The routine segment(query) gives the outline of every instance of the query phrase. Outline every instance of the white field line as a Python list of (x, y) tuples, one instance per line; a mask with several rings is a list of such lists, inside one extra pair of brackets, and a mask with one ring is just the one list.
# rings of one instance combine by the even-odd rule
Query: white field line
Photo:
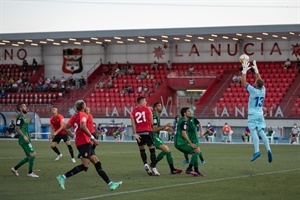
[(205, 180), (193, 182), (183, 183), (170, 185), (157, 187), (148, 188), (136, 190), (127, 191), (114, 193), (100, 195), (96, 196), (92, 196), (83, 198), (75, 199), (76, 200), (84, 200), (100, 198), (112, 196), (116, 196), (121, 195), (133, 193), (138, 193), (146, 191), (155, 191), (161, 189), (177, 187), (191, 185), (201, 184), (213, 182), (217, 182), (229, 180), (240, 179), (251, 177), (259, 176), (263, 176), (273, 174), (278, 174), (287, 172), (296, 171), (300, 170), (300, 168), (295, 168), (297, 169), (291, 169), (278, 171), (268, 172), (250, 175), (246, 175), (240, 176), (230, 177), (217, 179)]

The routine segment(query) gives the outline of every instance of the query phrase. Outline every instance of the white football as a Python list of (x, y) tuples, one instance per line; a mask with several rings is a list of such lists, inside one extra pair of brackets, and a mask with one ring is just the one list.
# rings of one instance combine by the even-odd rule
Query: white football
[(245, 61), (249, 62), (250, 61), (250, 57), (248, 55), (244, 54), (243, 54), (241, 55), (240, 55), (239, 59), (240, 63), (243, 63)]

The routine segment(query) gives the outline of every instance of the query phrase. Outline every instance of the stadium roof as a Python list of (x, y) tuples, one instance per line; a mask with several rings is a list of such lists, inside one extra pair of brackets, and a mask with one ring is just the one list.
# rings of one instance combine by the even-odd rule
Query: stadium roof
[(101, 45), (105, 43), (120, 44), (136, 44), (165, 43), (188, 42), (195, 42), (206, 41), (217, 42), (245, 40), (250, 41), (279, 40), (300, 40), (300, 24), (291, 24), (287, 25), (268, 25), (246, 26), (207, 27), (197, 28), (177, 28), (155, 29), (135, 29), (131, 30), (91, 31), (56, 32), (17, 33), (0, 34), (0, 47), (17, 46), (45, 46), (56, 45), (73, 44), (77, 45), (92, 44)]

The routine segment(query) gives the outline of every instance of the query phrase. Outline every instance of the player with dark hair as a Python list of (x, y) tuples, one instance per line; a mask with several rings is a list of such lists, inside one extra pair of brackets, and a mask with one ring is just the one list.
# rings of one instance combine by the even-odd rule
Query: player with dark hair
[[(147, 106), (147, 102), (145, 97), (138, 97), (137, 99), (138, 107), (134, 108), (130, 115), (131, 119), (133, 134), (137, 142), (139, 149), (141, 158), (143, 162), (144, 166), (145, 169), (149, 176), (150, 175), (158, 176), (160, 175), (157, 170), (156, 167), (156, 157), (154, 144), (153, 137), (153, 117), (152, 112)], [(145, 150), (145, 145), (147, 145), (149, 149), (150, 153), (150, 157), (151, 163), (150, 162), (151, 169), (147, 163), (147, 156)]]
[(28, 111), (26, 104), (22, 103), (21, 103), (17, 105), (17, 111), (20, 113), (17, 115), (16, 122), (16, 131), (19, 135), (18, 141), (20, 146), (21, 146), (26, 155), (26, 157), (22, 160), (14, 167), (11, 168), (11, 170), (16, 176), (20, 176), (19, 175), (17, 170), (23, 165), (28, 162), (29, 162), (29, 170), (27, 176), (35, 178), (40, 177), (34, 173), (33, 170), (34, 161), (36, 156), (36, 153), (31, 143), (30, 135), (28, 127), (28, 122), (25, 116)]
[(153, 106), (153, 135), (155, 148), (161, 150), (161, 152), (157, 155), (156, 159), (156, 163), (157, 163), (164, 158), (165, 155), (170, 168), (171, 174), (179, 174), (183, 171), (181, 169), (177, 169), (174, 167), (172, 153), (170, 149), (159, 136), (159, 132), (163, 130), (166, 131), (172, 131), (172, 123), (169, 123), (163, 126), (160, 125), (160, 115), (162, 111), (162, 105), (160, 102), (156, 102)]
[(51, 134), (49, 135), (49, 139), (50, 141), (50, 136), (54, 136), (52, 140), (51, 147), (53, 151), (57, 154), (57, 158), (54, 160), (57, 161), (63, 157), (63, 155), (62, 155), (57, 147), (57, 143), (58, 145), (62, 139), (63, 140), (67, 146), (70, 154), (71, 156), (71, 160), (74, 164), (76, 161), (74, 157), (74, 154), (69, 137), (67, 133), (64, 129), (65, 124), (64, 121), (64, 117), (60, 114), (58, 113), (58, 109), (56, 106), (52, 106), (51, 110), (52, 114), (52, 118), (51, 116), (50, 121)]
[[(179, 121), (177, 127), (174, 144), (176, 148), (180, 151), (185, 154), (190, 154), (192, 155), (190, 163), (187, 169), (186, 168), (186, 173), (195, 176), (205, 176), (204, 174), (200, 173), (199, 169), (199, 165), (198, 158), (201, 152), (200, 149), (196, 143), (193, 139), (191, 140), (189, 139), (187, 131), (191, 128), (187, 127), (192, 125), (187, 121), (190, 120), (191, 114), (191, 110), (187, 107), (185, 107), (181, 109), (181, 116), (182, 116)], [(194, 170), (193, 172), (193, 168), (194, 166)]]
[(57, 181), (58, 180), (60, 186), (64, 191), (65, 187), (65, 183), (66, 179), (78, 173), (83, 171), (87, 171), (89, 166), (90, 160), (94, 165), (96, 170), (99, 175), (108, 185), (111, 190), (117, 189), (122, 183), (122, 181), (116, 182), (112, 182), (109, 178), (106, 173), (102, 168), (101, 163), (92, 148), (91, 141), (96, 144), (98, 144), (98, 140), (92, 135), (86, 126), (88, 118), (88, 115), (84, 111), (86, 105), (83, 100), (78, 100), (75, 105), (77, 112), (71, 117), (66, 125), (65, 124), (65, 129), (70, 136), (74, 138), (74, 134), (71, 133), (69, 129), (72, 127), (74, 128), (76, 136), (75, 143), (79, 152), (78, 158), (81, 158), (82, 164), (75, 167), (69, 171), (64, 174), (56, 176)]
[[(247, 120), (254, 146), (254, 153), (252, 159), (249, 161), (252, 162), (258, 158), (261, 154), (259, 150), (259, 136), (260, 136), (264, 144), (267, 151), (269, 164), (273, 161), (272, 157), (272, 153), (270, 148), (269, 141), (266, 137), (265, 133), (265, 129), (266, 125), (263, 113), (263, 105), (265, 98), (266, 93), (266, 89), (264, 85), (264, 82), (259, 74), (258, 69), (256, 65), (256, 61), (254, 59), (253, 63), (253, 67), (249, 67), (250, 64), (247, 60), (242, 63), (243, 70), (242, 71), (242, 78), (241, 83), (246, 89), (249, 93), (248, 108), (248, 118)], [(250, 85), (246, 80), (246, 72), (251, 68), (255, 71), (256, 78), (254, 86)]]

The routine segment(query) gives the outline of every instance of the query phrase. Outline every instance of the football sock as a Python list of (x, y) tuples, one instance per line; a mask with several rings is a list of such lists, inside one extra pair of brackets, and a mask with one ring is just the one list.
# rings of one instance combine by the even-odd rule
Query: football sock
[(97, 172), (104, 181), (108, 184), (110, 183), (110, 181), (106, 173), (105, 172), (104, 170), (103, 172), (100, 161), (99, 161), (95, 164), (95, 168)]
[(16, 170), (29, 161), (29, 158), (27, 157), (25, 158), (18, 163), (14, 168)]
[(82, 164), (80, 165), (79, 165), (75, 167), (66, 173), (64, 174), (66, 178), (70, 177), (77, 174), (78, 173), (85, 170), (86, 171), (89, 169)]
[(204, 162), (204, 159), (201, 151), (199, 154), (199, 157), (202, 162), (203, 160)]
[(56, 154), (59, 155), (61, 154), (57, 147), (55, 146), (56, 147), (51, 147)]
[(245, 141), (244, 136), (241, 136), (243, 143)]
[(156, 167), (156, 159), (155, 148), (151, 149), (150, 148), (150, 152), (151, 166), (152, 168)]
[(173, 162), (172, 153), (171, 151), (169, 152), (167, 152), (166, 157), (167, 157), (167, 161), (169, 165), (172, 164), (173, 166)]
[(35, 156), (30, 156), (29, 159), (29, 174), (31, 174), (33, 170), (34, 160), (35, 160)]
[(67, 146), (69, 150), (69, 152), (72, 158), (74, 158), (74, 154), (73, 149), (71, 145), (67, 145)]
[(187, 162), (189, 159), (188, 154), (184, 154), (184, 157)]
[(261, 129), (261, 131), (260, 129), (258, 133), (259, 135), (262, 139), (262, 141), (264, 144), (266, 149), (269, 150), (270, 150), (270, 147), (269, 142), (265, 134), (263, 129)]
[(140, 155), (144, 164), (148, 163), (147, 162), (147, 156), (145, 152), (145, 149), (141, 150), (140, 151)]
[(164, 158), (165, 155), (167, 155), (167, 153), (163, 151), (162, 151), (157, 155), (156, 159), (156, 163), (157, 163)]

